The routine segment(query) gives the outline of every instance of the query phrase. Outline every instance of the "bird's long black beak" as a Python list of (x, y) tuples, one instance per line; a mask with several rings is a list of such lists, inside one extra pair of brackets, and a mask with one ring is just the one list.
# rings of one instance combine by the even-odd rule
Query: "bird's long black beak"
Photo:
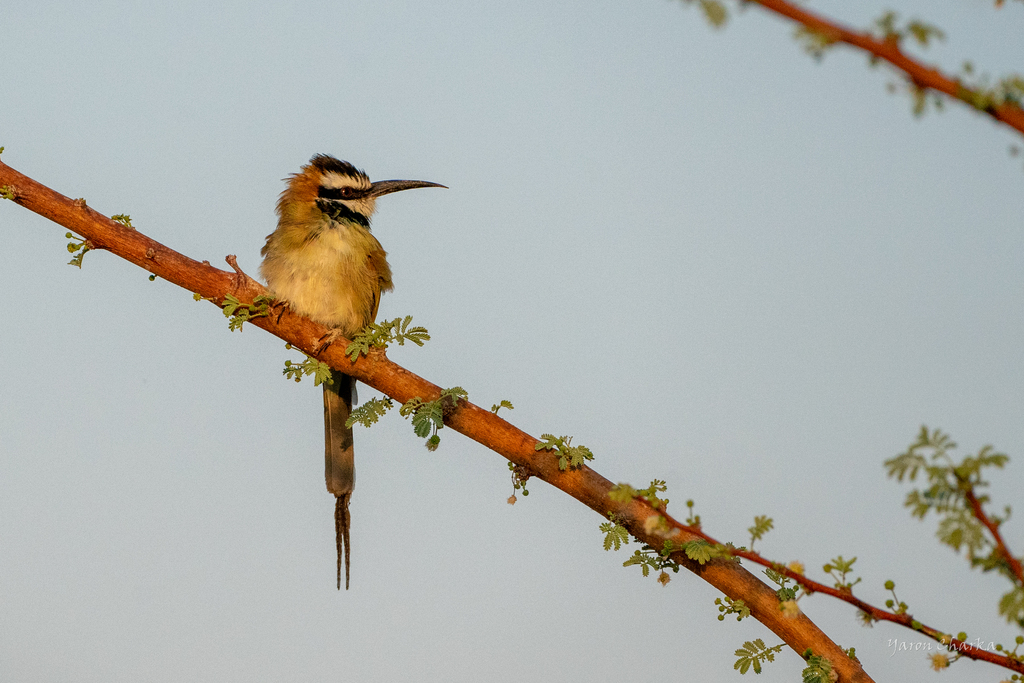
[(367, 196), (374, 198), (388, 194), (409, 189), (432, 187), (436, 187), (448, 189), (447, 186), (427, 181), (409, 180), (386, 180), (382, 181), (373, 182)]

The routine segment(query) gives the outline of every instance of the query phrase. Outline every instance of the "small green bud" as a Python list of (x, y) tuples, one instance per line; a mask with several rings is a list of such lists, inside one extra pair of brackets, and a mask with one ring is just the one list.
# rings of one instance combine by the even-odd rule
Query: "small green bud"
[(1024, 636), (1018, 636), (1016, 637), (1015, 642), (1019, 645), (1024, 644)]
[(151, 274), (149, 277), (150, 282), (151, 281), (155, 281), (156, 277), (156, 275), (155, 274)]
[(885, 582), (884, 586), (886, 590), (893, 590), (895, 586), (895, 585), (894, 581), (889, 580)]
[(961, 641), (962, 642), (966, 642), (966, 641), (968, 637), (966, 633), (961, 631), (957, 635), (957, 640)]

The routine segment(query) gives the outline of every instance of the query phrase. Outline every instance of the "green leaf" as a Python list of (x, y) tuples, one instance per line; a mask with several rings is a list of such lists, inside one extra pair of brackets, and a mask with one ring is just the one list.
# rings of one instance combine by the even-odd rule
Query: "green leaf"
[(448, 389), (442, 390), (438, 400), (449, 399), (452, 406), (456, 405), (459, 401), (468, 399), (468, 392), (461, 387), (456, 386)]
[(244, 323), (256, 318), (269, 316), (269, 310), (274, 298), (263, 295), (257, 296), (251, 304), (245, 304), (231, 294), (226, 294), (221, 307), (225, 316), (229, 318), (229, 330), (242, 330)]
[(586, 446), (571, 446), (572, 437), (568, 436), (556, 437), (550, 434), (542, 434), (542, 440), (535, 445), (535, 450), (558, 450), (558, 465), (560, 470), (580, 468), (586, 461), (594, 458), (593, 453)]
[(755, 541), (759, 540), (773, 528), (773, 519), (766, 516), (755, 516), (754, 521), (754, 526), (748, 528), (748, 531), (751, 535), (751, 550)]
[(313, 375), (314, 381), (314, 386), (318, 386), (324, 383), (330, 383), (332, 370), (327, 364), (307, 355), (303, 354), (305, 358), (300, 362), (296, 362), (286, 359), (283, 373), (286, 378), (298, 382), (305, 376)]
[(372, 398), (361, 405), (353, 409), (346, 423), (345, 427), (352, 427), (356, 422), (367, 428), (376, 423), (393, 407), (394, 403), (391, 398), (386, 397), (383, 399)]
[(765, 645), (762, 639), (756, 639), (744, 643), (742, 648), (736, 650), (734, 653), (738, 658), (733, 667), (743, 675), (752, 668), (756, 674), (760, 674), (762, 670), (761, 661), (767, 661), (772, 662), (776, 653), (780, 652), (785, 645), (781, 644), (768, 649)]
[(629, 543), (629, 534), (627, 529), (623, 526), (615, 522), (607, 522), (600, 525), (600, 531), (605, 534), (604, 543), (604, 549), (607, 551), (613, 548), (617, 551), (624, 545)]
[(632, 556), (623, 563), (624, 567), (635, 565), (640, 565), (643, 577), (648, 577), (650, 573), (651, 569), (660, 569), (659, 563), (658, 559), (643, 553), (637, 549)]
[(392, 320), (369, 324), (353, 336), (345, 352), (353, 362), (361, 355), (365, 355), (372, 348), (386, 348), (391, 342), (396, 342), (400, 345), (404, 345), (406, 340), (420, 347), (431, 338), (424, 327), (409, 327), (413, 316), (407, 316), (403, 319), (396, 318)]
[(713, 555), (711, 543), (703, 539), (697, 539), (688, 542), (683, 546), (683, 550), (688, 558), (697, 562), (701, 565), (703, 565), (712, 559)]
[(1006, 618), (1009, 623), (1014, 623), (1019, 627), (1024, 628), (1024, 588), (1018, 586), (1001, 597), (998, 604), (999, 614)]
[(822, 656), (812, 655), (807, 659), (808, 665), (802, 672), (802, 679), (803, 683), (832, 683), (832, 665), (830, 661)]
[(966, 546), (969, 557), (973, 557), (984, 548), (988, 541), (982, 526), (974, 516), (967, 510), (961, 510), (951, 513), (939, 522), (937, 535), (941, 542), (951, 547), (958, 552), (962, 546)]
[(126, 214), (117, 214), (110, 216), (111, 220), (120, 223), (126, 227), (134, 230), (135, 228), (132, 224), (130, 216)]
[(490, 411), (496, 415), (501, 408), (506, 408), (513, 411), (514, 407), (513, 404), (507, 400), (502, 399), (499, 404), (493, 404)]
[(433, 429), (443, 427), (443, 411), (440, 402), (436, 401), (431, 401), (422, 405), (412, 417), (412, 423), (414, 431), (418, 437), (427, 437)]
[(542, 434), (541, 441), (535, 445), (535, 450), (557, 450), (564, 446), (563, 438), (559, 438), (549, 434)]

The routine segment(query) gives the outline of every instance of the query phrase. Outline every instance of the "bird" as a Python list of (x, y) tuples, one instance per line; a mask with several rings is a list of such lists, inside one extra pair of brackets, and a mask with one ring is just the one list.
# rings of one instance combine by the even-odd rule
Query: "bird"
[[(446, 186), (431, 182), (414, 180), (388, 180), (371, 182), (366, 174), (350, 163), (326, 154), (316, 154), (298, 172), (288, 177), (275, 209), (279, 219), (276, 229), (266, 239), (260, 272), (278, 305), (286, 305), (295, 312), (331, 329), (323, 340), (328, 344), (339, 336), (350, 338), (376, 319), (382, 293), (393, 290), (392, 275), (385, 250), (369, 229), (377, 197), (408, 189)], [(355, 482), (353, 430), (345, 424), (351, 414), (355, 387), (352, 377), (333, 369), (329, 380), (323, 383), (325, 438), (325, 478), (328, 491), (335, 496), (335, 523), (337, 562), (337, 584), (340, 591), (342, 556), (344, 552), (345, 586), (349, 589), (350, 567), (350, 522), (349, 505)]]

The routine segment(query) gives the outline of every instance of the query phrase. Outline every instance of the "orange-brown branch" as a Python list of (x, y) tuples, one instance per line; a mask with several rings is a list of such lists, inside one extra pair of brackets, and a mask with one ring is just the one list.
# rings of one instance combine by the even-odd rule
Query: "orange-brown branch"
[(1024, 586), (1024, 568), (1019, 560), (1009, 550), (999, 530), (998, 525), (989, 518), (983, 509), (981, 503), (975, 495), (972, 489), (967, 489), (964, 495), (971, 508), (973, 514), (990, 532), (999, 550), (1011, 572), (1016, 578), (1019, 585)]
[[(813, 31), (834, 41), (851, 45), (882, 59), (907, 75), (911, 82), (919, 88), (933, 90), (944, 94), (953, 99), (967, 102), (977, 97), (979, 93), (963, 85), (959, 80), (946, 76), (936, 69), (929, 67), (906, 55), (896, 41), (879, 39), (869, 34), (852, 30), (830, 19), (811, 12), (784, 0), (750, 0), (764, 8), (798, 23)], [(1024, 134), (1024, 109), (1010, 102), (980, 110), (996, 120)]]
[[(220, 304), (229, 293), (246, 303), (267, 290), (239, 271), (232, 273), (192, 260), (88, 208), (83, 202), (68, 199), (0, 162), (0, 187), (10, 186), (15, 202), (83, 236), (94, 249), (104, 249), (142, 267), (162, 278)], [(538, 440), (487, 410), (463, 401), (446, 420), (447, 425), (499, 454), (595, 510), (605, 519), (611, 512), (639, 540), (659, 548), (665, 539), (646, 532), (644, 522), (650, 515), (661, 514), (642, 501), (614, 502), (607, 497), (613, 483), (588, 467), (563, 472), (558, 469), (556, 456), (535, 449)], [(683, 557), (683, 565), (733, 599), (742, 599), (750, 607), (752, 615), (799, 654), (809, 650), (830, 660), (842, 681), (865, 683), (872, 680), (865, 671), (803, 614), (788, 618), (780, 611), (777, 596), (767, 585), (733, 561), (715, 560), (702, 566)], [(441, 388), (390, 361), (382, 351), (374, 350), (352, 364), (344, 353), (346, 343), (339, 341), (317, 355), (321, 360), (403, 403), (418, 396), (428, 401), (439, 397)], [(256, 318), (251, 323), (277, 336), (310, 355), (316, 355), (326, 329), (287, 310), (282, 315)], [(699, 537), (681, 525), (677, 543)]]
[[(852, 591), (840, 589), (817, 582), (780, 564), (767, 559), (754, 551), (734, 550), (734, 555), (769, 568), (792, 579), (802, 586), (809, 593), (823, 593), (855, 606), (871, 616), (874, 620), (891, 622), (921, 633), (947, 646), (951, 652), (955, 652), (961, 656), (998, 665), (1019, 673), (1024, 673), (1024, 662), (978, 647), (951, 637), (939, 630), (921, 623), (908, 613), (895, 613), (876, 607), (853, 595)], [(719, 542), (698, 529), (688, 527), (665, 515), (670, 525), (681, 527), (713, 544)]]

